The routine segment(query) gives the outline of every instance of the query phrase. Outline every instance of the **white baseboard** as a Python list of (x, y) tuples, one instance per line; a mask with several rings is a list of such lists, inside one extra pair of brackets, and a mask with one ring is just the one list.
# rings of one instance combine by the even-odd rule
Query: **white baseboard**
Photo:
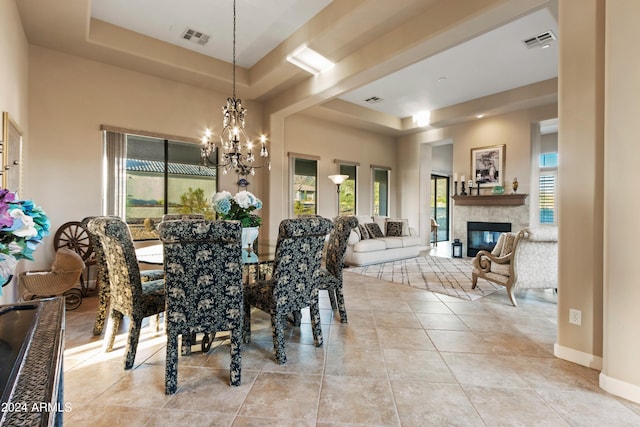
[(554, 355), (559, 358), (565, 360), (584, 366), (598, 370), (602, 371), (602, 358), (588, 353), (583, 352), (570, 348), (562, 346), (555, 342), (554, 347)]
[(599, 386), (604, 390), (615, 395), (640, 404), (640, 386), (622, 381), (608, 376), (601, 372), (599, 376)]

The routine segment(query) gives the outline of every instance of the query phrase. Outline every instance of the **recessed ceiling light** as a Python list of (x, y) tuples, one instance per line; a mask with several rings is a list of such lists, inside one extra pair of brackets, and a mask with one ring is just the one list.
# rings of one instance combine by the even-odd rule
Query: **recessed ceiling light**
[(476, 118), (477, 118), (479, 119), (484, 117), (485, 115), (482, 113), (478, 114), (477, 113)]
[(442, 83), (446, 81), (447, 79), (447, 77), (442, 76), (444, 77), (439, 77), (437, 80), (438, 83)]

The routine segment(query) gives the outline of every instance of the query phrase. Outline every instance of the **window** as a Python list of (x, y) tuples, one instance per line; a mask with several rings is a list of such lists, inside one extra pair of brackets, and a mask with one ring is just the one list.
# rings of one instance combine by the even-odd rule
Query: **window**
[(349, 176), (340, 187), (340, 192), (339, 199), (340, 207), (339, 211), (341, 215), (356, 215), (356, 179), (357, 165), (353, 164), (339, 164), (339, 173), (342, 175), (347, 175)]
[(292, 157), (293, 185), (293, 212), (294, 216), (313, 214), (317, 213), (316, 199), (317, 191), (317, 160)]
[(385, 168), (374, 167), (372, 168), (373, 174), (373, 215), (388, 216), (389, 214), (388, 206), (389, 200), (389, 174), (390, 170)]
[[(154, 239), (158, 238), (155, 225), (160, 222), (163, 214), (170, 213), (201, 213), (212, 219), (214, 214), (210, 204), (210, 199), (217, 189), (217, 170), (201, 166), (199, 144), (127, 134), (121, 136), (120, 141), (125, 143), (119, 148), (120, 156), (113, 155), (114, 150), (106, 149), (106, 160), (108, 176), (107, 181), (119, 181), (119, 184), (107, 186), (110, 190), (107, 197), (113, 200), (121, 199), (123, 203), (113, 202), (111, 209), (107, 209), (107, 214), (113, 214), (123, 217), (129, 225), (134, 240)], [(107, 137), (107, 146), (111, 143)]]
[(547, 224), (551, 225), (556, 224), (557, 218), (557, 208), (556, 204), (557, 198), (557, 178), (558, 156), (556, 151), (551, 153), (542, 153), (539, 157), (539, 176), (538, 181), (539, 203), (539, 220), (540, 224)]

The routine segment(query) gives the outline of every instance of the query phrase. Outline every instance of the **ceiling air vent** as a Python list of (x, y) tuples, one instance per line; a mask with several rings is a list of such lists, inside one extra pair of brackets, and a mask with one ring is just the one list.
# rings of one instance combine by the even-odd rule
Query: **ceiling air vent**
[(548, 45), (552, 41), (557, 39), (556, 35), (550, 30), (537, 35), (526, 39), (522, 41), (529, 49), (537, 47), (544, 47)]
[(182, 39), (188, 40), (201, 45), (205, 45), (209, 40), (211, 36), (190, 28), (187, 28), (182, 35)]
[(372, 104), (381, 102), (383, 99), (376, 96), (372, 96), (372, 97), (365, 99), (365, 102), (372, 103)]

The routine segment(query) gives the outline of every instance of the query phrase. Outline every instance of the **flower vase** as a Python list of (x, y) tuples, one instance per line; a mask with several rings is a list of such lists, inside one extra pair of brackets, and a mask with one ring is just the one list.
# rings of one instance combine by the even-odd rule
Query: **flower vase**
[(259, 231), (259, 227), (242, 227), (242, 259), (243, 263), (252, 263), (258, 261), (258, 257), (253, 248), (253, 244), (258, 236)]
[(0, 273), (0, 295), (2, 295), (1, 287), (3, 287), (10, 283), (14, 275), (17, 264), (17, 260), (13, 256), (9, 255), (0, 255)]

